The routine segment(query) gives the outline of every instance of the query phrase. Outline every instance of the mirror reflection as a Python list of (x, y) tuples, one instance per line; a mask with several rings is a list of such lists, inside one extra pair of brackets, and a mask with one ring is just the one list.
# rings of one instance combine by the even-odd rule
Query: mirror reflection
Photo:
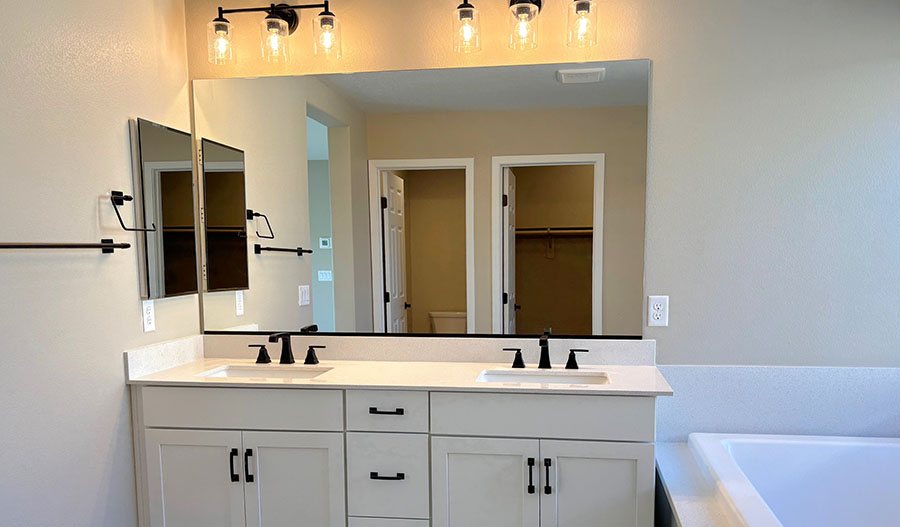
[(135, 217), (143, 217), (143, 225), (156, 225), (156, 230), (137, 232), (141, 276), (142, 298), (155, 299), (197, 293), (196, 242), (194, 204), (194, 179), (192, 169), (192, 143), (190, 134), (139, 118), (133, 127), (138, 148), (135, 188)]
[[(632, 61), (194, 81), (195, 128), (199, 136), (239, 148), (247, 154), (241, 186), (227, 190), (236, 210), (249, 207), (266, 215), (242, 219), (246, 238), (230, 238), (231, 253), (211, 251), (213, 232), (207, 225), (207, 286), (203, 301), (205, 330), (294, 331), (315, 324), (319, 331), (436, 334), (475, 333), (538, 334), (547, 329), (567, 335), (641, 335), (649, 61)], [(213, 287), (213, 266), (236, 272), (238, 244), (249, 258), (244, 283)], [(254, 251), (258, 243), (274, 251)]]
[(244, 154), (241, 150), (202, 138), (202, 154), (205, 240), (206, 248), (206, 292), (244, 290), (249, 288), (245, 193)]

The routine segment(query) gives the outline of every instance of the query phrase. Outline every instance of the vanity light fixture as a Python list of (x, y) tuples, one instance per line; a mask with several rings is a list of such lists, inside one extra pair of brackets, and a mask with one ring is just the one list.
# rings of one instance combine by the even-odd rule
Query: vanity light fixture
[(574, 0), (569, 4), (568, 15), (567, 45), (571, 47), (584, 48), (593, 46), (597, 44), (598, 27), (596, 3), (592, 0)]
[(454, 22), (453, 26), (454, 34), (454, 50), (459, 53), (464, 54), (477, 52), (481, 50), (480, 29), (480, 18), (478, 10), (468, 0), (464, 0), (456, 9), (454, 13)]
[(209, 23), (207, 27), (209, 62), (213, 64), (229, 64), (235, 62), (235, 53), (233, 47), (233, 29), (230, 21), (225, 18), (225, 14), (253, 12), (266, 13), (266, 17), (260, 22), (261, 40), (261, 52), (264, 59), (272, 63), (283, 63), (290, 60), (290, 41), (289, 36), (293, 34), (299, 25), (299, 11), (306, 9), (323, 9), (313, 20), (314, 53), (318, 56), (329, 58), (339, 58), (341, 54), (341, 37), (339, 20), (329, 8), (328, 0), (322, 3), (297, 5), (279, 4), (271, 4), (266, 7), (257, 7), (226, 9), (218, 6), (218, 16)]
[(509, 44), (512, 49), (521, 50), (533, 49), (537, 46), (538, 28), (538, 17), (542, 4), (542, 0), (510, 0), (509, 4), (510, 14), (510, 37)]

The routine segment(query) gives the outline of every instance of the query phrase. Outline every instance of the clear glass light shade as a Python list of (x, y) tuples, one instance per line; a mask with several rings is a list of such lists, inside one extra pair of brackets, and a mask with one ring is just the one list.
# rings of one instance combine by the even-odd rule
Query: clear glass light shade
[(538, 7), (530, 2), (520, 2), (510, 6), (510, 39), (509, 44), (512, 49), (521, 50), (533, 49), (537, 46), (538, 20)]
[(591, 0), (574, 0), (570, 5), (568, 11), (568, 19), (567, 42), (569, 47), (584, 48), (593, 46), (597, 44), (598, 36), (598, 16), (595, 2)]
[(218, 65), (234, 63), (234, 54), (232, 41), (233, 33), (231, 25), (227, 20), (221, 19), (216, 19), (207, 24), (208, 48), (208, 59), (210, 63)]
[(480, 16), (478, 11), (473, 7), (464, 4), (456, 9), (454, 13), (454, 51), (464, 54), (477, 52), (481, 50), (480, 29)]
[(341, 31), (340, 23), (339, 19), (332, 14), (323, 13), (317, 16), (313, 21), (314, 52), (316, 56), (327, 58), (340, 58), (342, 54)]
[(290, 57), (289, 42), (289, 34), (287, 22), (279, 18), (273, 17), (266, 17), (262, 22), (260, 26), (261, 30), (261, 44), (262, 56), (267, 62), (274, 63), (283, 63), (288, 61)]

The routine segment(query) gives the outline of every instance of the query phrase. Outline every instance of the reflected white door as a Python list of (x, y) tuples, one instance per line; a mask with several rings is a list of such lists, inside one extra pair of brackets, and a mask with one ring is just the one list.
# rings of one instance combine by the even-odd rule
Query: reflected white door
[(385, 287), (387, 302), (385, 306), (386, 320), (385, 333), (407, 333), (407, 295), (405, 231), (405, 204), (404, 181), (392, 172), (385, 170), (382, 174), (382, 187), (386, 203), (383, 212), (383, 224)]
[(515, 259), (516, 253), (516, 180), (513, 171), (506, 166), (503, 170), (504, 200), (504, 215), (503, 274), (504, 301), (503, 310), (503, 333), (513, 335), (516, 331), (516, 273), (516, 263)]

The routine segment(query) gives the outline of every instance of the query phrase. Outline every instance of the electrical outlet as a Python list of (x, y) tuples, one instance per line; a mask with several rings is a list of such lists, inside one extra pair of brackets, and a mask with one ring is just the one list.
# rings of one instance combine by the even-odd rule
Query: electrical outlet
[(306, 306), (310, 305), (310, 285), (299, 285), (299, 306)]
[(235, 306), (236, 316), (244, 316), (244, 293), (241, 289), (235, 292)]
[(648, 296), (648, 326), (660, 326), (667, 327), (669, 318), (669, 296)]
[(142, 308), (143, 330), (145, 333), (155, 331), (155, 304), (154, 300), (144, 300), (142, 303)]

